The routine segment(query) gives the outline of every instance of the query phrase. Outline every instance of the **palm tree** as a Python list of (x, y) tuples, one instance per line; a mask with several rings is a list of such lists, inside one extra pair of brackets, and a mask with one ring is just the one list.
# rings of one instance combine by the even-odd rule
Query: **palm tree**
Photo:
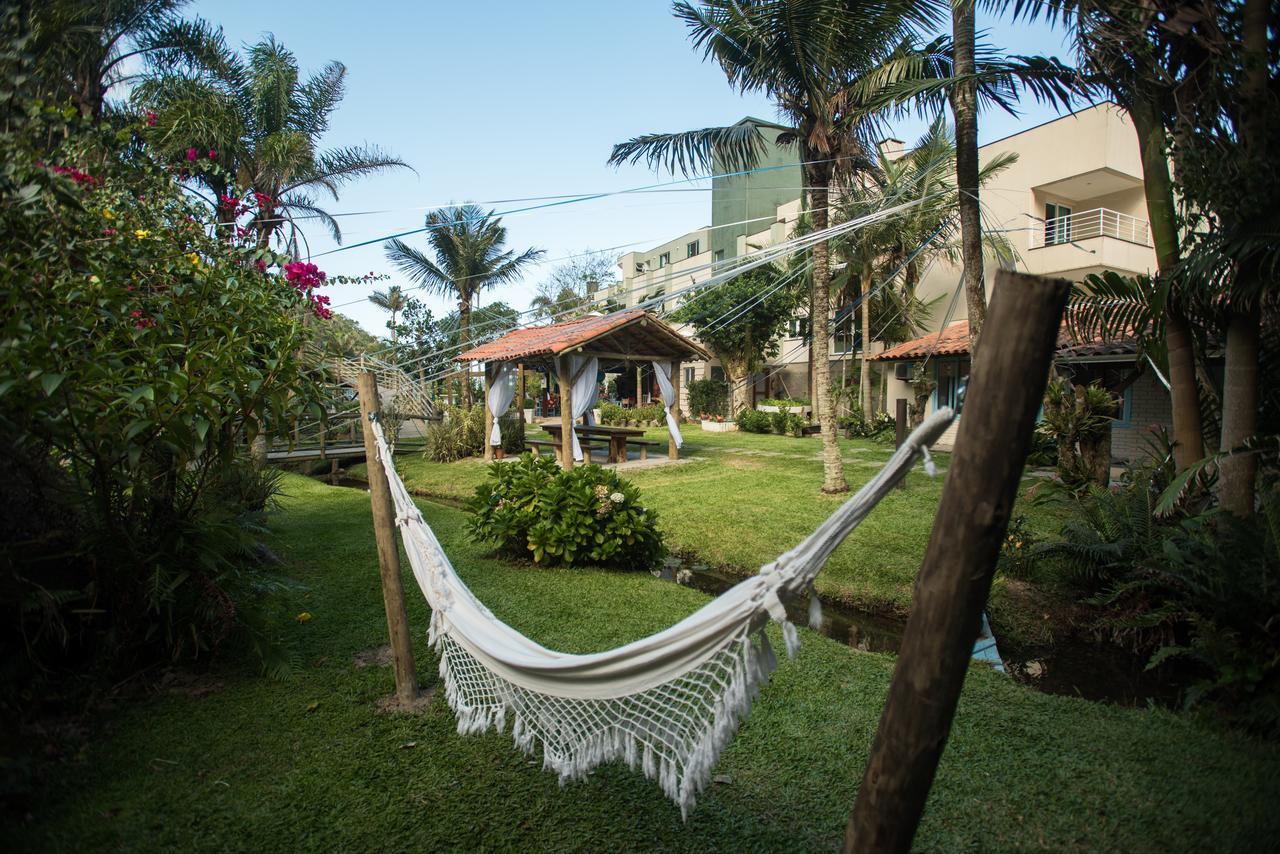
[(256, 212), (249, 226), (263, 249), (290, 223), (290, 242), (302, 235), (298, 219), (316, 219), (341, 243), (341, 230), (335, 218), (321, 207), (316, 194), (325, 193), (336, 201), (343, 183), (390, 168), (408, 168), (404, 162), (370, 145), (320, 149), (320, 141), (345, 93), (346, 67), (334, 60), (314, 75), (302, 80), (296, 57), (271, 35), (249, 48), (245, 58), (228, 51), (217, 65), (184, 74), (166, 74), (142, 82), (135, 93), (135, 102), (158, 114), (149, 140), (176, 163), (185, 167), (194, 149), (197, 161), (216, 157), (216, 168), (192, 169), (192, 176), (211, 192), (221, 220), (230, 232), (235, 220), (234, 203), (226, 200), (246, 190), (255, 194)]
[(221, 31), (201, 19), (185, 20), (179, 12), (190, 0), (45, 0), (28, 20), (11, 21), (30, 38), (25, 47), (33, 59), (34, 84), (54, 104), (69, 98), (84, 116), (99, 120), (107, 113), (110, 90), (135, 84), (146, 74), (165, 73), (191, 65), (216, 67), (224, 47)]
[[(860, 383), (863, 413), (871, 414), (870, 362), (865, 358), (872, 339), (872, 315), (880, 316), (879, 339), (888, 342), (905, 331), (909, 334), (924, 318), (926, 305), (914, 297), (923, 266), (933, 257), (944, 256), (955, 263), (968, 257), (963, 240), (958, 252), (953, 240), (958, 231), (963, 232), (962, 212), (965, 195), (956, 191), (955, 170), (957, 147), (940, 115), (908, 153), (894, 160), (879, 152), (875, 166), (858, 175), (859, 180), (841, 191), (835, 214), (837, 221), (848, 221), (890, 206), (913, 200), (920, 203), (900, 216), (857, 231), (853, 235), (837, 239), (836, 251), (846, 262), (848, 284), (858, 292), (847, 295), (860, 309), (863, 354)], [(1016, 162), (1016, 155), (1004, 154), (991, 159), (979, 172), (977, 185), (981, 185)], [(900, 270), (901, 279), (897, 289), (886, 289), (881, 300), (866, 290), (877, 278)], [(1002, 235), (983, 235), (984, 249), (1006, 260), (1012, 247)]]
[(382, 309), (389, 312), (391, 317), (387, 327), (391, 330), (393, 351), (395, 349), (398, 339), (397, 315), (407, 307), (407, 300), (400, 286), (394, 285), (384, 290), (375, 290), (368, 298), (369, 302)]
[[(460, 345), (464, 351), (470, 342), (470, 318), (475, 298), (486, 289), (518, 280), (528, 267), (545, 255), (543, 249), (529, 248), (520, 253), (506, 249), (507, 231), (500, 218), (472, 203), (433, 211), (426, 216), (426, 236), (435, 259), (397, 238), (387, 244), (387, 258), (415, 283), (428, 291), (458, 299)], [(470, 381), (463, 383), (465, 404), (472, 404)]]
[[(815, 232), (828, 228), (829, 189), (833, 179), (869, 164), (875, 123), (872, 99), (914, 49), (911, 37), (917, 29), (937, 22), (941, 6), (934, 0), (889, 0), (871, 5), (828, 0), (704, 0), (697, 9), (691, 2), (677, 2), (674, 13), (688, 25), (693, 43), (721, 66), (731, 84), (742, 91), (763, 92), (773, 99), (781, 116), (794, 129), (777, 137), (778, 144), (797, 146), (806, 190), (807, 210)], [(731, 171), (756, 168), (767, 145), (759, 128), (751, 123), (679, 133), (645, 135), (613, 147), (610, 164), (644, 161), (688, 174), (717, 164)], [(816, 403), (823, 439), (824, 493), (848, 491), (836, 435), (835, 415), (831, 400), (829, 346), (830, 276), (828, 243), (823, 241), (813, 245), (811, 317)]]

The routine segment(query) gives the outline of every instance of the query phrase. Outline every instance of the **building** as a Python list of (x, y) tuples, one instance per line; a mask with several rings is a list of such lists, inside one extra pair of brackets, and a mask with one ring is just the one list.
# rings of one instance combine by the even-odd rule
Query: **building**
[[(1103, 102), (982, 146), (979, 157), (985, 162), (1010, 152), (1017, 160), (982, 189), (985, 224), (1009, 240), (1018, 270), (1079, 281), (1091, 273), (1143, 274), (1155, 271), (1155, 256), (1149, 233), (1137, 136), (1126, 113), (1114, 104)], [(800, 169), (793, 149), (773, 145), (759, 172), (713, 179), (710, 225), (643, 252), (628, 253), (620, 261), (623, 280), (616, 288), (630, 306), (710, 277), (712, 264), (787, 240), (802, 212)], [(870, 358), (884, 367), (880, 384), (890, 411), (896, 399), (915, 400), (908, 379), (920, 368), (936, 383), (927, 408), (961, 404), (968, 370), (967, 321), (959, 268), (940, 259), (932, 265), (917, 287), (918, 297), (938, 304), (919, 337), (887, 350), (873, 341)], [(1100, 379), (1122, 399), (1122, 414), (1114, 429), (1113, 454), (1128, 458), (1142, 446), (1142, 427), (1170, 424), (1169, 397), (1157, 372), (1136, 364), (1132, 342), (1063, 342), (1058, 367), (1082, 379)], [(806, 317), (796, 317), (781, 338), (778, 358), (754, 379), (753, 397), (808, 396), (810, 380)], [(856, 376), (860, 354), (855, 336), (837, 331), (831, 340), (832, 377)], [(723, 374), (714, 363), (684, 365), (684, 381)], [(880, 151), (893, 160), (904, 152), (901, 140), (885, 139)], [(756, 119), (746, 118), (776, 136), (786, 128)], [(994, 289), (995, 262), (986, 264), (988, 298)]]

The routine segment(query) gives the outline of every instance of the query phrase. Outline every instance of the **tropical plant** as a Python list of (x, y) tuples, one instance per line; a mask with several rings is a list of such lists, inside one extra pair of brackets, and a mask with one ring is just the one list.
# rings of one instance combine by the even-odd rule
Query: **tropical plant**
[(220, 168), (191, 173), (208, 195), (206, 199), (218, 212), (223, 232), (229, 237), (239, 212), (248, 208), (254, 212), (247, 227), (263, 249), (289, 225), (288, 244), (306, 240), (300, 220), (318, 220), (339, 243), (342, 236), (338, 220), (320, 206), (319, 193), (337, 200), (341, 186), (358, 178), (395, 168), (409, 168), (403, 161), (370, 145), (320, 149), (320, 142), (345, 94), (346, 66), (333, 60), (319, 72), (303, 80), (295, 55), (271, 36), (248, 48), (244, 57), (225, 49), (217, 62), (186, 73), (162, 74), (140, 81), (132, 96), (136, 106), (154, 112), (153, 124), (146, 129), (146, 140), (180, 169), (205, 158), (216, 160)]
[(491, 464), (488, 480), (479, 486), (469, 506), (473, 513), (467, 526), (474, 541), (494, 543), (510, 553), (534, 559), (535, 563), (600, 566), (644, 570), (654, 567), (666, 554), (655, 513), (641, 505), (639, 489), (613, 472), (592, 464), (563, 471), (551, 457), (522, 456), (518, 461)]
[(390, 318), (386, 326), (391, 332), (393, 349), (396, 348), (400, 329), (396, 322), (398, 316), (407, 306), (407, 298), (399, 285), (393, 285), (384, 290), (376, 290), (368, 296), (368, 301), (381, 309), (390, 313)]
[[(824, 0), (705, 0), (701, 3), (677, 2), (674, 13), (688, 25), (692, 42), (720, 65), (734, 88), (767, 94), (793, 129), (777, 136), (777, 144), (797, 147), (806, 191), (806, 211), (815, 233), (827, 230), (830, 186), (837, 176), (851, 174), (869, 163), (874, 134), (874, 107), (885, 84), (904, 68), (924, 68), (927, 62), (904, 66), (903, 59), (917, 53), (911, 38), (914, 30), (937, 22), (940, 4), (923, 1), (867, 5)], [(755, 169), (768, 145), (758, 124), (748, 123), (673, 134), (651, 134), (614, 146), (610, 163), (644, 161), (688, 174), (714, 166), (731, 170)], [(810, 310), (817, 404), (824, 445), (824, 492), (847, 491), (836, 435), (835, 415), (830, 399), (829, 322), (830, 318), (830, 267), (827, 241), (818, 241), (812, 248), (812, 293)]]
[[(230, 247), (209, 236), (212, 217), (177, 186), (170, 174), (132, 148), (121, 151), (116, 135), (66, 112), (16, 104), (8, 92), (0, 158), (7, 166), (0, 184), (0, 218), (9, 251), (0, 269), (0, 427), (10, 459), (36, 474), (31, 482), (58, 489), (50, 514), (28, 519), (35, 526), (3, 540), (5, 643), (29, 624), (33, 607), (60, 615), (65, 631), (45, 635), (63, 662), (91, 656), (105, 674), (127, 663), (205, 657), (243, 629), (262, 591), (272, 584), (253, 558), (272, 482), (246, 470), (245, 447), (261, 429), (279, 430), (295, 416), (314, 411), (320, 394), (299, 356), (307, 337), (303, 317), (324, 312), (313, 292), (321, 275), (288, 264), (288, 280), (272, 269), (288, 259), (240, 245)], [(36, 657), (51, 653), (43, 642), (24, 654)]]
[[(845, 260), (847, 272), (840, 301), (849, 304), (848, 317), (855, 311), (860, 317), (863, 354), (872, 339), (897, 344), (921, 333), (937, 302), (925, 303), (914, 295), (923, 271), (934, 257), (944, 256), (953, 261), (963, 261), (963, 248), (953, 244), (958, 228), (959, 195), (955, 189), (956, 147), (945, 124), (939, 116), (908, 153), (895, 159), (880, 150), (873, 165), (858, 174), (858, 179), (842, 191), (833, 216), (836, 222), (856, 219), (881, 209), (912, 201), (919, 203), (895, 218), (865, 227), (835, 241), (835, 252)], [(979, 172), (978, 182), (984, 184), (1016, 162), (1016, 155), (1005, 153), (992, 158)], [(859, 384), (861, 411), (872, 412), (872, 386), (869, 360), (862, 358)], [(1002, 235), (984, 235), (985, 249), (1004, 262), (1011, 260), (1012, 247)], [(871, 285), (879, 280), (881, 284), (871, 293)]]
[(750, 407), (750, 377), (764, 366), (766, 359), (777, 355), (779, 337), (787, 321), (793, 314), (798, 302), (798, 288), (791, 283), (796, 277), (776, 265), (763, 265), (735, 277), (690, 301), (671, 315), (674, 321), (691, 324), (699, 341), (712, 350), (720, 362), (728, 379), (731, 404), (729, 412), (718, 409), (701, 410), (690, 403), (694, 413), (704, 411), (722, 415), (731, 415)]
[(14, 4), (3, 11), (8, 38), (19, 37), (29, 58), (27, 84), (47, 103), (71, 102), (85, 116), (97, 120), (107, 114), (112, 90), (125, 89), (152, 75), (167, 74), (188, 68), (219, 68), (225, 49), (222, 33), (201, 19), (187, 20), (180, 13), (190, 0), (43, 0), (34, 14), (28, 4)]
[(1056, 442), (1058, 453), (1058, 475), (1067, 486), (1079, 487), (1092, 482), (1105, 489), (1110, 480), (1110, 430), (1117, 411), (1117, 404), (1111, 393), (1096, 382), (1085, 385), (1074, 385), (1064, 378), (1054, 378), (1047, 384), (1043, 407), (1043, 417), (1040, 428)]
[[(473, 343), (470, 334), (471, 315), (476, 298), (487, 289), (519, 280), (529, 268), (544, 255), (544, 250), (529, 248), (520, 253), (506, 249), (507, 231), (500, 218), (472, 204), (438, 209), (427, 214), (425, 228), (434, 259), (398, 238), (387, 242), (387, 258), (422, 289), (458, 300), (459, 348), (464, 351)], [(472, 400), (472, 390), (468, 382), (464, 389), (464, 402), (469, 406)]]

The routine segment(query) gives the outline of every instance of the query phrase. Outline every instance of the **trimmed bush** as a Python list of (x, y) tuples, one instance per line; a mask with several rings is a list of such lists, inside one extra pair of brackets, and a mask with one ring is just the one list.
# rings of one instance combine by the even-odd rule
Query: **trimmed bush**
[(745, 410), (738, 415), (736, 422), (740, 431), (756, 433), (769, 433), (771, 428), (771, 423), (770, 413), (761, 412), (756, 410)]
[(470, 537), (479, 542), (489, 542), (514, 555), (531, 556), (536, 563), (574, 565), (588, 564), (623, 569), (647, 570), (655, 566), (666, 554), (655, 513), (640, 505), (640, 491), (629, 482), (596, 465), (578, 466), (564, 472), (551, 457), (536, 457), (526, 454), (517, 461), (492, 464), (487, 481), (478, 487), (469, 507), (474, 513), (468, 523)]
[(721, 380), (709, 379), (693, 380), (688, 385), (689, 408), (692, 415), (699, 417), (705, 415), (727, 417), (729, 413), (729, 384)]

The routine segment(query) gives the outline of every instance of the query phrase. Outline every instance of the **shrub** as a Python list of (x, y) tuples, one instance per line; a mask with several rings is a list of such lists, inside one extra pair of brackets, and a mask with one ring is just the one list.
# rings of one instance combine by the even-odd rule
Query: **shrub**
[(688, 400), (690, 412), (694, 413), (725, 417), (729, 415), (729, 384), (722, 380), (711, 379), (693, 380), (688, 385)]
[(1026, 516), (1019, 514), (1012, 519), (1007, 527), (1006, 536), (1001, 545), (996, 571), (1008, 576), (1021, 579), (1030, 578), (1035, 567), (1036, 547), (1037, 540)]
[(29, 486), (56, 489), (56, 514), (28, 520), (35, 543), (57, 542), (65, 547), (54, 551), (0, 536), (0, 621), (6, 661), (74, 665), (91, 657), (102, 675), (147, 661), (203, 658), (243, 629), (268, 580), (253, 557), (274, 482), (249, 470), (244, 451), (253, 438), (314, 410), (320, 393), (298, 357), (307, 338), (303, 316), (328, 313), (316, 291), (324, 274), (244, 241), (218, 239), (212, 213), (183, 190), (126, 129), (93, 128), (73, 115), (34, 107), (15, 110), (0, 137), (0, 158), (7, 166), (0, 184), (0, 224), (8, 249), (0, 268), (0, 425), (7, 465), (33, 465)]
[(880, 412), (869, 418), (866, 417), (860, 407), (854, 406), (849, 414), (837, 419), (837, 424), (844, 432), (847, 438), (865, 438), (879, 441), (896, 436), (896, 419), (886, 412)]
[(736, 420), (737, 426), (742, 431), (756, 433), (766, 433), (770, 431), (771, 427), (770, 413), (747, 409), (740, 412)]
[(625, 569), (647, 570), (656, 565), (666, 554), (654, 512), (641, 506), (638, 488), (597, 465), (578, 466), (564, 472), (551, 457), (535, 457), (525, 454), (518, 461), (494, 464), (469, 505), (474, 514), (468, 522), (469, 533), (475, 541), (493, 543), (511, 554), (531, 556), (536, 563), (575, 565), (586, 564)]
[(1041, 428), (1056, 442), (1058, 450), (1058, 473), (1063, 482), (1075, 488), (1081, 488), (1089, 482), (1105, 487), (1110, 479), (1110, 428), (1117, 411), (1117, 404), (1112, 394), (1096, 382), (1085, 386), (1077, 386), (1064, 379), (1052, 379), (1046, 387)]
[[(424, 447), (424, 454), (426, 458), (436, 462), (452, 462), (469, 457), (483, 455), (487, 436), (484, 429), (484, 404), (475, 404), (470, 409), (460, 406), (446, 406), (439, 421), (432, 422), (427, 428)], [(518, 453), (524, 449), (524, 426), (517, 411), (511, 410), (500, 419), (503, 453)]]
[(622, 425), (624, 417), (625, 410), (618, 404), (610, 402), (604, 402), (599, 406), (601, 423), (605, 425)]
[(806, 398), (781, 398), (779, 399), (765, 399), (760, 401), (759, 405), (792, 408), (806, 407), (810, 405), (810, 400)]

